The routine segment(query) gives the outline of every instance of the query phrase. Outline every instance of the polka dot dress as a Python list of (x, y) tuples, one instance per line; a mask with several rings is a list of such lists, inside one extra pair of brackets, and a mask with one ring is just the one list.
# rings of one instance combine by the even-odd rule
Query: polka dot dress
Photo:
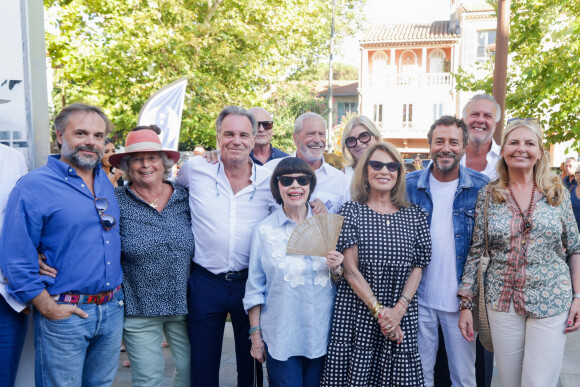
[[(343, 279), (336, 299), (330, 341), (321, 386), (424, 386), (424, 381), (420, 357), (417, 348), (417, 300), (415, 296), (400, 324), (405, 336), (400, 346), (384, 337), (377, 322), (370, 314), (365, 301), (360, 300), (348, 283)], [(341, 209), (340, 214), (346, 216), (336, 249), (342, 251), (354, 245), (358, 246), (359, 270), (381, 304), (387, 307), (394, 307), (401, 294), (412, 267), (425, 267), (430, 261), (431, 246), (429, 229), (425, 215), (416, 204), (408, 208), (402, 208), (395, 214), (379, 214), (363, 204), (349, 201)]]

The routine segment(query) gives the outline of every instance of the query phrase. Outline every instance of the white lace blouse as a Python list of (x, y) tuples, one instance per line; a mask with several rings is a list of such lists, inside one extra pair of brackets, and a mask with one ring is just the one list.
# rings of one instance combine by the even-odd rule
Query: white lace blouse
[[(270, 354), (276, 360), (284, 361), (293, 356), (303, 356), (313, 359), (325, 355), (327, 347), (336, 288), (329, 275), (325, 257), (297, 255), (286, 255), (287, 240), (297, 225), (286, 217), (280, 205), (277, 210), (256, 226), (253, 236), (249, 262), (249, 272), (243, 304), (246, 311), (256, 305), (262, 305), (260, 320), (262, 336)], [(308, 217), (312, 216), (309, 209)]]

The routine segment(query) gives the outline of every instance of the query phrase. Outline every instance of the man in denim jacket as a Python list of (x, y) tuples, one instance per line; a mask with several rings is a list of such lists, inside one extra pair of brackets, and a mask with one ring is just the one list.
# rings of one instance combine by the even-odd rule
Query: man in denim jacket
[(444, 336), (449, 360), (451, 381), (454, 386), (476, 386), (475, 375), (475, 343), (470, 343), (463, 340), (457, 326), (459, 317), (458, 302), (456, 295), (470, 243), (474, 224), (475, 206), (478, 191), (488, 183), (489, 179), (483, 174), (459, 165), (468, 141), (467, 126), (463, 121), (451, 116), (443, 116), (432, 124), (428, 134), (432, 162), (427, 169), (413, 172), (407, 175), (407, 192), (410, 201), (420, 206), (427, 213), (430, 226), (432, 242), (432, 251), (431, 264), (425, 269), (417, 292), (419, 311), (418, 345), (422, 360), (426, 386), (434, 386), (434, 366), (439, 342), (438, 329), (440, 324)]

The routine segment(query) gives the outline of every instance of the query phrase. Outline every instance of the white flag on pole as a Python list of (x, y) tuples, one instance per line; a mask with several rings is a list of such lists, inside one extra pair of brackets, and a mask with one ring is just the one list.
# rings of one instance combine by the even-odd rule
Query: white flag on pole
[(184, 77), (164, 87), (151, 96), (142, 107), (139, 115), (138, 122), (138, 126), (155, 124), (161, 129), (161, 133), (160, 137), (164, 148), (171, 150), (178, 150), (178, 146), (182, 115), (187, 81), (187, 77)]

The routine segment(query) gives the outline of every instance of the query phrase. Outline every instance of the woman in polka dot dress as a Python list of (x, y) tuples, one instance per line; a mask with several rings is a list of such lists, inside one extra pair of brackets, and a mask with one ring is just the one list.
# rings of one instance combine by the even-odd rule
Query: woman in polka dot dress
[(417, 347), (417, 301), (415, 295), (424, 268), (430, 261), (431, 246), (429, 230), (425, 214), (416, 205), (409, 205), (405, 199), (405, 174), (402, 159), (395, 147), (387, 143), (379, 143), (369, 148), (359, 162), (351, 188), (353, 201), (346, 202), (339, 213), (346, 217), (336, 248), (344, 254), (344, 275), (346, 280), (341, 283), (335, 305), (330, 341), (321, 386), (424, 386), (421, 362)]

